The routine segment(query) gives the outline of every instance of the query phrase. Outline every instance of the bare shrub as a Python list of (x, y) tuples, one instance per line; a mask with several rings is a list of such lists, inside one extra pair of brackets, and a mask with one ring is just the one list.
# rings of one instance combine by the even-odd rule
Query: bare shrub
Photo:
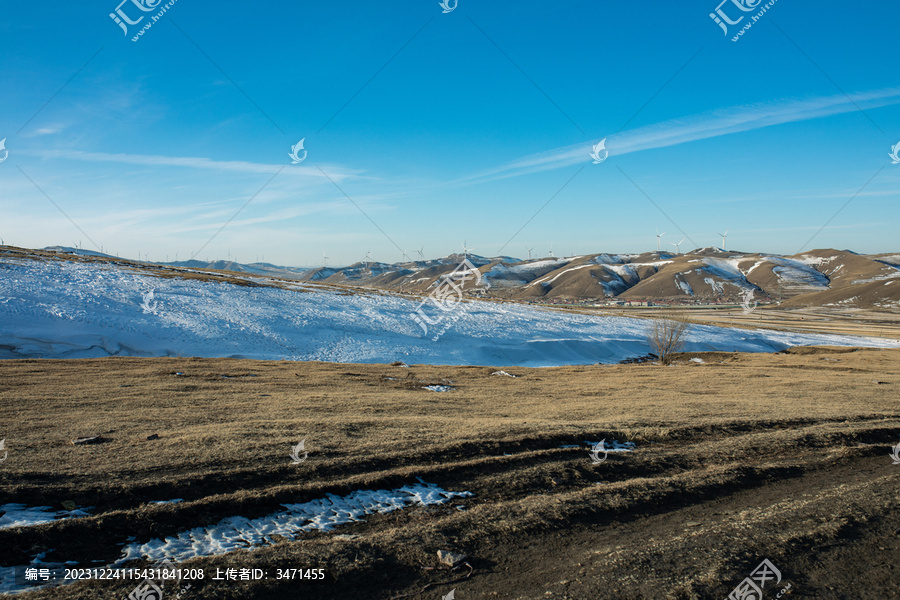
[(668, 316), (654, 319), (648, 333), (647, 339), (654, 353), (662, 364), (667, 365), (671, 363), (674, 354), (680, 351), (684, 346), (684, 337), (691, 325), (687, 315), (683, 313), (674, 313)]

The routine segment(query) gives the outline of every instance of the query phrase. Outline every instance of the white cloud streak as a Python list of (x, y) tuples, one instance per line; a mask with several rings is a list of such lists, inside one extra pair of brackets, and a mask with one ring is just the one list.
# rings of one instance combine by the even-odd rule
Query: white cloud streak
[[(92, 162), (109, 162), (152, 167), (174, 167), (223, 171), (235, 173), (260, 173), (273, 174), (282, 169), (281, 175), (300, 175), (329, 181), (315, 166), (297, 165), (276, 165), (243, 161), (221, 161), (200, 157), (175, 157), (156, 155), (136, 155), (132, 154), (52, 150), (38, 152), (39, 157), (45, 158), (78, 160)], [(333, 180), (344, 180), (350, 178), (363, 178), (361, 171), (345, 169), (334, 165), (321, 166)]]
[[(839, 95), (802, 100), (784, 100), (731, 107), (666, 121), (608, 136), (606, 145), (611, 157), (666, 147), (784, 124), (821, 118), (891, 105), (900, 104), (900, 87), (845, 96)], [(589, 160), (590, 145), (603, 138), (591, 142), (563, 147), (525, 157), (450, 183), (456, 185), (479, 183), (572, 166)]]

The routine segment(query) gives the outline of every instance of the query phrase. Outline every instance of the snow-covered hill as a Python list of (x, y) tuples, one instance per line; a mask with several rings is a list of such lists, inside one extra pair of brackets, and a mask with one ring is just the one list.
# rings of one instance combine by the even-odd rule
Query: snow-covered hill
[[(891, 255), (869, 257), (848, 251), (816, 250), (792, 256), (782, 256), (725, 251), (715, 248), (701, 248), (682, 254), (658, 251), (639, 254), (593, 254), (561, 258), (551, 257), (524, 261), (502, 257), (489, 258), (468, 254), (469, 261), (480, 270), (491, 290), (482, 292), (485, 297), (533, 301), (594, 302), (614, 299), (620, 301), (658, 301), (683, 304), (738, 303), (748, 291), (764, 304), (779, 301), (783, 307), (814, 306), (837, 306), (863, 308), (898, 308), (900, 304), (900, 268), (890, 263)], [(370, 262), (339, 268), (317, 269), (307, 272), (301, 279), (325, 283), (347, 284), (391, 291), (426, 293), (439, 283), (439, 278), (457, 268), (464, 256), (452, 255), (441, 259), (393, 264)]]
[[(429, 304), (423, 310), (432, 321), (444, 316), (426, 335), (412, 317), (420, 302), (382, 291), (352, 293), (349, 289), (253, 278), (259, 285), (244, 285), (178, 277), (175, 271), (145, 271), (138, 267), (99, 261), (16, 258), (0, 255), (0, 358), (78, 358), (110, 356), (192, 356), (378, 363), (399, 360), (409, 363), (544, 366), (570, 364), (611, 363), (650, 352), (645, 339), (648, 321), (615, 317), (599, 317), (484, 301), (468, 301), (445, 313)], [(694, 325), (688, 336), (687, 351), (775, 351), (791, 346), (816, 344), (900, 347), (900, 343), (887, 340), (730, 329)], [(449, 329), (435, 342), (430, 338), (450, 322)]]

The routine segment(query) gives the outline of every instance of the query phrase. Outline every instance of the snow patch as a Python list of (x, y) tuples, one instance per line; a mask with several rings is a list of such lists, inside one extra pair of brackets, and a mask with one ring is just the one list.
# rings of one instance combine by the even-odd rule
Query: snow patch
[(199, 527), (179, 533), (164, 540), (154, 539), (144, 543), (131, 543), (123, 548), (123, 557), (113, 565), (118, 566), (129, 561), (144, 558), (153, 561), (168, 559), (178, 563), (192, 558), (217, 555), (249, 547), (275, 543), (278, 536), (294, 539), (301, 533), (315, 530), (328, 531), (338, 526), (358, 521), (364, 516), (375, 513), (383, 514), (413, 506), (428, 506), (444, 504), (452, 498), (473, 496), (471, 492), (446, 491), (433, 484), (422, 483), (393, 490), (361, 490), (342, 497), (330, 494), (323, 498), (304, 503), (282, 505), (287, 510), (251, 520), (241, 516), (228, 517), (209, 527)]
[(23, 504), (12, 503), (0, 505), (0, 529), (15, 527), (27, 527), (72, 518), (90, 516), (86, 509), (62, 510), (57, 511), (48, 506), (27, 507)]
[(444, 385), (430, 385), (428, 386), (423, 386), (423, 390), (424, 389), (435, 392), (448, 392), (454, 389), (450, 386)]
[[(631, 452), (635, 450), (636, 446), (636, 442), (620, 442), (616, 440), (604, 440), (604, 449), (608, 452)], [(584, 443), (593, 448), (600, 442), (584, 441)]]
[(689, 283), (679, 274), (675, 276), (674, 280), (676, 284), (686, 295), (693, 296), (694, 294), (693, 290)]
[(517, 376), (511, 374), (501, 370), (502, 371), (496, 371), (492, 373), (492, 375), (497, 376), (505, 376), (507, 377), (516, 378)]

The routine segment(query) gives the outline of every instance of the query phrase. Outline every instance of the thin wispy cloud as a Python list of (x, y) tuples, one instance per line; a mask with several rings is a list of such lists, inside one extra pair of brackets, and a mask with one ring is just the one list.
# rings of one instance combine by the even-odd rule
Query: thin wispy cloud
[[(900, 87), (846, 96), (842, 94), (803, 100), (784, 100), (731, 107), (666, 121), (608, 136), (605, 144), (611, 158), (646, 150), (662, 148), (783, 124), (810, 120), (892, 105), (900, 104)], [(450, 183), (456, 185), (486, 182), (567, 167), (588, 161), (589, 144), (584, 143), (554, 149), (525, 157)]]
[[(179, 235), (210, 231), (220, 227), (223, 221), (234, 213), (234, 207), (230, 206), (226, 209), (200, 213), (194, 208), (178, 210), (173, 208), (132, 210), (122, 214), (104, 216), (94, 220), (91, 225), (111, 231), (120, 229), (145, 234), (160, 229), (162, 225), (167, 235)], [(231, 224), (235, 229), (244, 226), (271, 223), (282, 223), (289, 220), (316, 214), (351, 214), (352, 207), (347, 207), (338, 201), (313, 203), (283, 208), (272, 211), (266, 211), (262, 214), (234, 220)], [(175, 216), (181, 217), (174, 221)]]
[(28, 133), (23, 136), (29, 138), (43, 136), (47, 135), (51, 135), (62, 132), (65, 128), (65, 126), (59, 125), (53, 125), (40, 128), (32, 131)]
[(878, 191), (868, 191), (860, 192), (849, 189), (842, 193), (836, 193), (809, 195), (801, 195), (787, 196), (786, 199), (845, 199), (854, 195), (857, 197), (896, 197), (900, 196), (900, 192), (895, 189)]
[[(201, 157), (179, 157), (156, 155), (147, 155), (59, 150), (45, 150), (34, 154), (42, 158), (65, 159), (93, 162), (110, 162), (142, 166), (163, 167), (176, 167), (194, 169), (213, 170), (237, 173), (250, 173), (273, 174), (283, 169), (284, 165), (257, 163), (246, 161), (224, 161)], [(281, 171), (287, 176), (300, 175), (326, 180), (321, 171), (313, 166), (298, 165)], [(333, 179), (364, 178), (361, 170), (353, 170), (334, 165), (330, 165), (325, 169)]]

